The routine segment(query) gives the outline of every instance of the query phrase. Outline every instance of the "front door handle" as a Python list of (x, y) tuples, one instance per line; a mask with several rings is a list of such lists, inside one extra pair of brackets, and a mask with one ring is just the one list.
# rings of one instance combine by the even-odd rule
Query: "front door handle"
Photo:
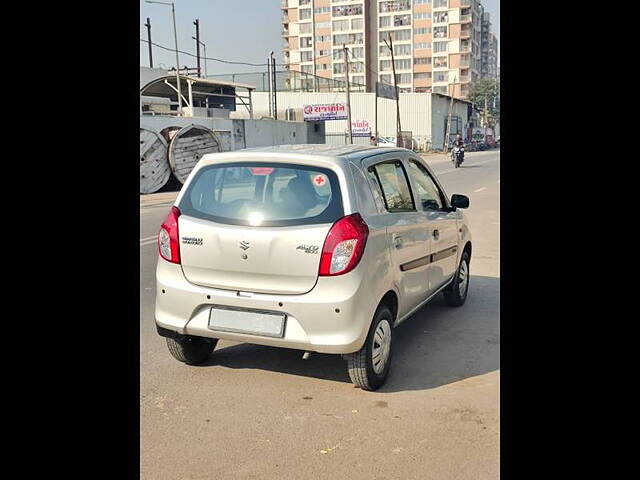
[(402, 238), (401, 236), (397, 234), (393, 234), (392, 238), (392, 242), (393, 242), (395, 248), (398, 249), (402, 247)]
[(439, 237), (439, 231), (438, 229), (434, 229), (432, 233), (433, 237), (437, 240)]

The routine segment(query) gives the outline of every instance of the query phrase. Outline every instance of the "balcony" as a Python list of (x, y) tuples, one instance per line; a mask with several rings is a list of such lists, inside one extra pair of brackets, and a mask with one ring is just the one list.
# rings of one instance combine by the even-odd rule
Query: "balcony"
[(468, 14), (466, 15), (460, 15), (460, 23), (466, 23), (471, 22), (472, 18), (472, 15)]
[(468, 42), (467, 44), (461, 43), (460, 48), (460, 52), (470, 52), (471, 48), (471, 46)]
[(462, 29), (460, 33), (461, 38), (468, 38), (470, 37), (472, 32), (470, 28), (466, 29)]

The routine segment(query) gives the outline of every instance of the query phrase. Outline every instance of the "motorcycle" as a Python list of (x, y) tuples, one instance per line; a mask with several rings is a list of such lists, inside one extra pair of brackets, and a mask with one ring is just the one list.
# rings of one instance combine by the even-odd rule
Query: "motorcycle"
[(455, 168), (459, 167), (463, 161), (464, 157), (464, 146), (454, 146), (452, 150), (451, 158)]

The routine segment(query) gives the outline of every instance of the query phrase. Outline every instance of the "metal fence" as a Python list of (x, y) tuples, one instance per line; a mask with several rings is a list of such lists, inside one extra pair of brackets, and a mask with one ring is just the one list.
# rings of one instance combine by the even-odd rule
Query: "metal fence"
[[(281, 71), (276, 71), (276, 90), (279, 92), (342, 92), (346, 91), (346, 82), (318, 76), (312, 74), (296, 71), (285, 70)], [(216, 80), (215, 79), (248, 84), (255, 86), (257, 92), (269, 91), (269, 77), (268, 72), (252, 72), (248, 73), (238, 73), (210, 75), (205, 78)], [(350, 81), (350, 88), (352, 92), (365, 92), (367, 87)]]

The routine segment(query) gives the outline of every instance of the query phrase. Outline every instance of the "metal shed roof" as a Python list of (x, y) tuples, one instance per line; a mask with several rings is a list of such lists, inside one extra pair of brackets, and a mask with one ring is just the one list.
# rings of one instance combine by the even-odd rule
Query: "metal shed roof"
[[(180, 75), (181, 91), (186, 92), (188, 88), (188, 82), (192, 82), (192, 86), (199, 91), (213, 94), (220, 93), (220, 89), (226, 87), (247, 89), (248, 90), (254, 90), (256, 87), (252, 85), (241, 83), (218, 80), (212, 80), (195, 77)], [(155, 79), (143, 86), (140, 90), (141, 94), (149, 96), (175, 96), (175, 90), (169, 86), (164, 82), (168, 82), (175, 88), (177, 84), (175, 75), (167, 75)]]

